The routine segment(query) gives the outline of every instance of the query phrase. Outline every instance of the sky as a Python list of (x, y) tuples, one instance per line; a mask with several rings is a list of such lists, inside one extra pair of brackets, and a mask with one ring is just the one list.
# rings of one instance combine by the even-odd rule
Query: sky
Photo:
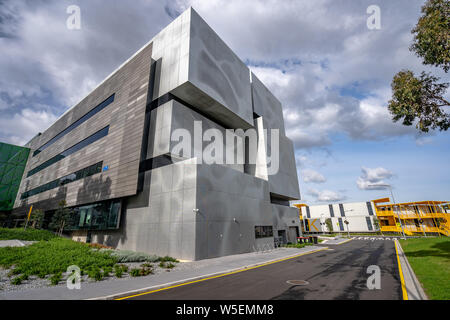
[[(22, 145), (47, 128), (64, 112), (83, 98), (107, 76), (183, 11), (191, 5), (230, 47), (266, 85), (282, 103), (287, 135), (294, 143), (302, 202), (310, 205), (344, 202), (366, 201), (388, 196), (390, 191), (376, 184), (391, 184), (396, 201), (450, 200), (450, 132), (435, 131), (421, 135), (414, 126), (407, 127), (392, 121), (387, 108), (391, 95), (390, 83), (394, 75), (402, 69), (409, 69), (416, 73), (423, 71), (431, 72), (445, 82), (450, 82), (450, 76), (439, 69), (422, 65), (421, 60), (408, 50), (412, 40), (411, 31), (420, 16), (423, 0), (359, 0), (282, 0), (241, 1), (229, 0), (135, 0), (131, 1), (117, 0), (0, 0), (0, 141)], [(66, 23), (71, 14), (66, 11), (71, 4), (80, 7), (80, 30), (68, 29)], [(370, 29), (366, 20), (372, 21), (373, 11), (367, 11), (372, 4), (380, 8), (380, 29)]]

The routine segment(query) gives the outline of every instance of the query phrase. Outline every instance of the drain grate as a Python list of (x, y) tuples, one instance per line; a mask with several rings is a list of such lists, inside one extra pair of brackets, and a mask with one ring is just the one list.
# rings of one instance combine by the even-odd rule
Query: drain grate
[(299, 286), (304, 286), (309, 285), (309, 282), (304, 280), (288, 280), (287, 283), (292, 285)]

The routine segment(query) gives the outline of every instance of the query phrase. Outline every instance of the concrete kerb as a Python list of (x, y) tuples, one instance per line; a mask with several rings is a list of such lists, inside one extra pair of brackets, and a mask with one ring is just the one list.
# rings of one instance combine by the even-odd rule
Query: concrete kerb
[(400, 244), (400, 242), (396, 239), (395, 241), (397, 245), (398, 253), (399, 258), (401, 263), (401, 267), (403, 274), (407, 295), (408, 300), (429, 300), (425, 293), (412, 268), (410, 265), (408, 260)]
[(236, 273), (248, 270), (253, 268), (260, 267), (270, 264), (287, 260), (305, 255), (310, 254), (321, 251), (327, 250), (329, 247), (322, 247), (324, 248), (315, 249), (310, 251), (299, 253), (294, 254), (283, 258), (278, 258), (245, 266), (226, 270), (201, 276), (184, 279), (177, 281), (148, 287), (114, 294), (100, 297), (85, 299), (88, 300), (111, 300), (123, 298), (135, 295), (143, 294), (143, 293), (160, 289), (163, 289), (192, 282), (196, 282), (209, 279), (207, 278), (215, 277), (224, 276), (231, 273)]

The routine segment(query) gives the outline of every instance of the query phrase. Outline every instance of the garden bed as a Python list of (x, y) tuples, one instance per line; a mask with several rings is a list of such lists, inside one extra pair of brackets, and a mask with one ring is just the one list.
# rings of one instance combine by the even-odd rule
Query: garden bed
[(106, 249), (99, 249), (90, 245), (61, 238), (56, 238), (46, 241), (40, 241), (26, 247), (8, 247), (0, 248), (0, 290), (6, 290), (27, 289), (52, 285), (65, 284), (67, 279), (71, 274), (66, 272), (68, 267), (74, 265), (80, 268), (82, 280), (87, 282), (132, 277), (145, 276), (170, 271), (177, 267), (178, 261), (170, 257), (162, 257), (129, 251)]

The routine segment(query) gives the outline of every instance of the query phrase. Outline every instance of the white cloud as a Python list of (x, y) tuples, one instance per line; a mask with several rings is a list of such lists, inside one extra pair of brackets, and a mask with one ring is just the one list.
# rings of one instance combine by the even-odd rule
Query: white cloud
[(335, 202), (345, 200), (346, 198), (345, 196), (337, 192), (328, 190), (321, 190), (321, 191), (314, 189), (308, 189), (308, 194), (312, 195), (316, 200), (316, 201), (323, 202)]
[(305, 169), (301, 171), (301, 177), (302, 177), (304, 182), (309, 183), (322, 183), (326, 182), (326, 178), (321, 174), (318, 172), (311, 169)]
[(386, 188), (386, 184), (385, 179), (390, 179), (395, 175), (392, 172), (382, 167), (374, 168), (368, 168), (362, 167), (362, 171), (361, 175), (356, 182), (359, 189), (366, 190), (382, 190)]
[(48, 127), (56, 120), (56, 116), (44, 110), (38, 111), (27, 109), (23, 109), (20, 113), (16, 113), (11, 117), (0, 117), (0, 134), (5, 137), (8, 142), (19, 145), (23, 145), (34, 136)]
[(17, 127), (14, 133), (5, 128), (0, 129), (0, 140), (12, 143), (26, 141), (32, 136), (38, 133), (37, 128), (42, 126), (25, 121), (24, 113), (34, 112), (41, 115), (39, 104), (47, 104), (50, 108), (45, 112), (50, 118), (61, 114), (70, 107), (78, 102), (112, 71), (127, 59), (161, 29), (171, 21), (164, 8), (165, 1), (150, 2), (145, 0), (133, 0), (133, 7), (121, 0), (101, 1), (84, 1), (79, 4), (81, 11), (81, 30), (68, 30), (66, 26), (67, 13), (66, 9), (73, 1), (44, 1), (6, 0), (0, 2), (0, 45), (1, 49), (0, 62), (0, 101), (1, 119), (12, 121), (11, 125)]
[[(11, 118), (25, 108), (33, 108), (37, 99), (51, 106), (51, 112), (59, 115), (82, 98), (100, 81), (171, 21), (176, 14), (192, 5), (206, 21), (268, 87), (283, 104), (287, 135), (293, 140), (297, 149), (311, 149), (329, 146), (335, 133), (344, 133), (353, 139), (376, 140), (399, 135), (413, 135), (416, 129), (392, 122), (386, 107), (390, 94), (390, 82), (394, 73), (402, 68), (421, 69), (420, 60), (408, 51), (411, 38), (410, 31), (420, 14), (421, 0), (381, 1), (382, 30), (368, 31), (366, 24), (368, 1), (319, 0), (315, 1), (197, 0), (157, 1), (135, 0), (132, 6), (121, 0), (80, 2), (83, 29), (76, 31), (67, 30), (65, 23), (67, 16), (65, 9), (72, 1), (44, 1), (6, 0), (0, 3), (0, 75), (0, 94), (10, 98), (0, 101), (2, 115)], [(356, 91), (345, 95), (341, 90), (352, 88)], [(386, 52), (392, 53), (387, 60)]]

